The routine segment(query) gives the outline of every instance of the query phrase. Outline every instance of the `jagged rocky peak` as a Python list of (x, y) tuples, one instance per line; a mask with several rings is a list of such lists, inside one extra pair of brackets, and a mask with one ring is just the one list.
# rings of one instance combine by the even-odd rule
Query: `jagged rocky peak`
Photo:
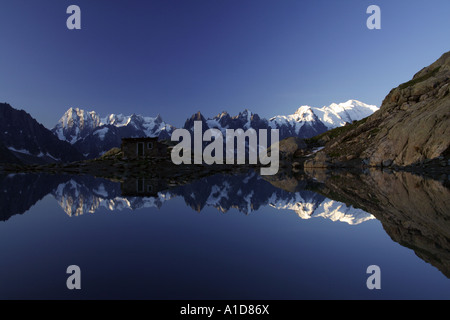
[(162, 123), (163, 121), (162, 117), (159, 113), (156, 118), (153, 120), (157, 123)]
[(243, 118), (248, 119), (253, 114), (250, 110), (246, 108), (247, 109), (245, 109), (236, 116), (232, 118)]
[(127, 117), (122, 114), (111, 114), (106, 117), (102, 119), (101, 123), (106, 124), (108, 124), (116, 126), (123, 126), (128, 124), (130, 119), (130, 117)]
[(213, 119), (217, 120), (221, 123), (225, 123), (231, 119), (231, 116), (227, 113), (229, 112), (223, 111), (222, 112), (215, 116)]
[(251, 117), (251, 121), (260, 121), (261, 119), (259, 115), (257, 114), (252, 114)]
[[(194, 121), (201, 121), (204, 125), (206, 122), (206, 120), (199, 110), (197, 113), (193, 114), (190, 118), (186, 120), (183, 128), (189, 130), (193, 130), (194, 128)], [(206, 126), (202, 126), (202, 130), (207, 130)]]
[(206, 120), (200, 111), (194, 113), (190, 118), (186, 120), (185, 127), (185, 129), (187, 125), (193, 126), (193, 122), (196, 121), (200, 121), (205, 122)]
[(78, 125), (80, 127), (87, 127), (85, 126), (93, 127), (98, 126), (100, 122), (100, 119), (98, 115), (95, 111), (86, 111), (80, 108), (76, 108), (70, 107), (66, 112), (60, 120), (59, 123), (61, 123), (63, 127), (69, 127), (74, 125)]
[(70, 107), (64, 114), (60, 119), (54, 128), (51, 130), (60, 140), (67, 141), (73, 144), (90, 133), (101, 124), (101, 120), (98, 114), (94, 111), (89, 112), (79, 108)]
[(194, 114), (191, 118), (191, 119), (196, 120), (203, 120), (204, 118), (201, 112), (199, 110), (198, 112)]
[(226, 117), (230, 117), (227, 111), (223, 111), (216, 116), (213, 118), (217, 118), (220, 119)]

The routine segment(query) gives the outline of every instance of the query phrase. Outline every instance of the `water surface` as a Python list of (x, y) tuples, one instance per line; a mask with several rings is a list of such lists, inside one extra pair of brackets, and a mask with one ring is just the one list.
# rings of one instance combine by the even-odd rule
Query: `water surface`
[[(441, 182), (407, 174), (372, 173), (365, 176), (340, 175), (323, 178), (280, 176), (266, 180), (250, 170), (247, 174), (210, 176), (185, 185), (160, 190), (158, 183), (139, 177), (120, 182), (86, 176), (31, 174), (9, 174), (0, 177), (0, 275), (0, 299), (323, 299), (450, 299), (449, 189)], [(66, 268), (77, 264), (81, 270), (81, 290), (68, 290)], [(377, 264), (381, 270), (381, 290), (368, 290), (366, 268)]]

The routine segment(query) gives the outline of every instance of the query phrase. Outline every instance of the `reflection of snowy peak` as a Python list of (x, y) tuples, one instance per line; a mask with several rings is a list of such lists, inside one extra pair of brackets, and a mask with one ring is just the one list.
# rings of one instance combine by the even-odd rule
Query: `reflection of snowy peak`
[(336, 221), (345, 222), (352, 225), (355, 225), (374, 218), (372, 215), (339, 202), (328, 199), (314, 192), (307, 190), (300, 190), (296, 192), (289, 192), (275, 187), (253, 172), (247, 175), (233, 176), (224, 176), (220, 175), (204, 178), (189, 185), (181, 187), (170, 192), (182, 196), (186, 203), (195, 210), (200, 211), (203, 207), (208, 206), (216, 208), (222, 212), (226, 212), (232, 209), (236, 209), (246, 214), (256, 211), (261, 207), (268, 206), (281, 210), (292, 210), (296, 212), (301, 219), (309, 219), (313, 217), (321, 217)]
[(161, 193), (156, 197), (120, 197), (120, 184), (106, 180), (83, 177), (74, 177), (68, 181), (60, 184), (54, 189), (53, 194), (61, 207), (69, 216), (77, 216), (86, 213), (93, 213), (99, 209), (104, 208), (110, 211), (129, 209), (134, 210), (149, 207), (155, 207), (160, 208), (163, 202), (170, 199), (170, 195)]
[[(89, 186), (89, 181), (84, 182), (72, 177), (69, 181), (59, 184), (57, 188), (53, 191), (53, 195), (56, 199), (64, 211), (70, 216), (77, 216), (86, 213), (94, 213), (99, 207), (101, 199)], [(103, 184), (102, 182), (98, 188), (102, 188)], [(102, 192), (107, 192), (103, 190), (99, 190)]]
[(295, 211), (298, 216), (303, 219), (309, 219), (315, 217), (320, 217), (328, 219), (334, 222), (336, 221), (345, 222), (351, 225), (356, 225), (375, 218), (371, 215), (362, 210), (347, 206), (343, 203), (332, 200), (326, 198), (321, 202), (316, 203), (305, 200), (301, 197), (300, 193), (296, 193), (296, 200), (287, 203), (283, 200), (276, 199), (272, 199), (269, 205), (277, 209), (291, 210)]
[(101, 208), (113, 211), (127, 209), (134, 210), (149, 207), (161, 207), (165, 201), (178, 197), (182, 197), (186, 205), (199, 212), (206, 206), (215, 208), (222, 212), (226, 212), (232, 209), (248, 214), (266, 205), (279, 210), (294, 210), (301, 219), (309, 219), (315, 217), (321, 217), (335, 221), (340, 221), (355, 225), (374, 218), (373, 216), (361, 210), (349, 207), (342, 203), (328, 199), (318, 194), (308, 190), (300, 190), (296, 192), (289, 192), (275, 187), (255, 173), (255, 171), (245, 175), (217, 175), (203, 178), (190, 184), (174, 188), (169, 191), (161, 192), (155, 197), (125, 197), (121, 196), (120, 184), (106, 180), (84, 177), (74, 177), (66, 182), (59, 184), (52, 193), (64, 211), (70, 216), (86, 213), (92, 213)]

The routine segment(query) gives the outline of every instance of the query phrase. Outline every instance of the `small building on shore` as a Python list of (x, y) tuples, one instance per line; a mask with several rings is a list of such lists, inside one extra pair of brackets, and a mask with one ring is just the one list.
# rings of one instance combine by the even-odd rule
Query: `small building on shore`
[(121, 195), (125, 197), (158, 197), (158, 192), (162, 192), (168, 188), (166, 181), (162, 179), (142, 177), (127, 177), (121, 184)]
[(143, 138), (123, 138), (122, 141), (121, 147), (124, 159), (139, 159), (167, 157), (168, 152), (167, 145), (159, 141), (158, 142), (158, 138), (145, 137)]

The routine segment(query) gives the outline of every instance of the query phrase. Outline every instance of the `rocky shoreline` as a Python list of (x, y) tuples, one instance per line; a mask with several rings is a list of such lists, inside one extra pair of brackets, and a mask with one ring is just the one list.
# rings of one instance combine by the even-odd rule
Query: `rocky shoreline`
[(144, 177), (148, 179), (164, 181), (167, 186), (175, 186), (182, 185), (197, 180), (201, 178), (219, 173), (226, 174), (233, 174), (245, 172), (254, 166), (241, 165), (237, 166), (225, 165), (200, 165), (196, 164), (188, 165), (174, 165), (170, 159), (159, 157), (137, 160), (125, 160), (120, 157), (112, 156), (83, 161), (67, 163), (55, 163), (36, 165), (0, 164), (0, 173), (8, 174), (13, 173), (42, 173), (60, 175), (88, 175), (99, 178), (103, 178), (115, 181), (123, 181), (130, 178), (135, 178)]

